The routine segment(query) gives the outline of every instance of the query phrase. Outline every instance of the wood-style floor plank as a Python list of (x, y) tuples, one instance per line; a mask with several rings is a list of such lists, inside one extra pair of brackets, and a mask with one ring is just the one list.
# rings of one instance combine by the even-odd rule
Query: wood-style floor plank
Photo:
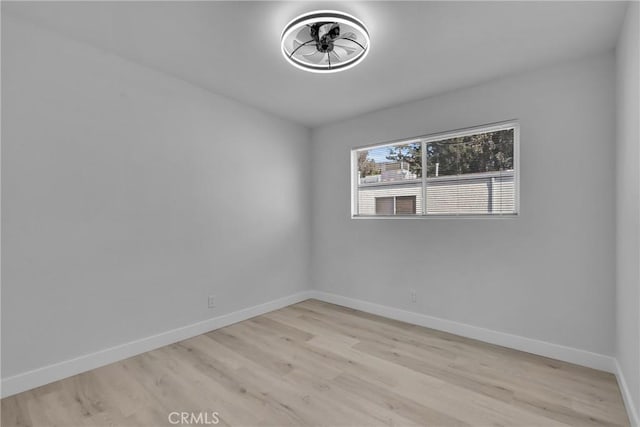
[(616, 378), (611, 374), (457, 336), (314, 300), (303, 302), (1, 400), (1, 427), (24, 426), (170, 426), (168, 417), (171, 412), (207, 413), (217, 412), (220, 426), (582, 426), (629, 426)]

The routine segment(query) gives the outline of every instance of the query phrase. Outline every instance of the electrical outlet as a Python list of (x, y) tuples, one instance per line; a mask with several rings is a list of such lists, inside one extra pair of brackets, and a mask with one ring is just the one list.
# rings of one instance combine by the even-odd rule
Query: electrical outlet
[(410, 292), (410, 296), (412, 304), (417, 302), (417, 293), (415, 289), (411, 289)]
[(211, 309), (215, 308), (216, 304), (215, 303), (215, 299), (216, 299), (214, 295), (209, 295), (208, 298), (208, 308)]

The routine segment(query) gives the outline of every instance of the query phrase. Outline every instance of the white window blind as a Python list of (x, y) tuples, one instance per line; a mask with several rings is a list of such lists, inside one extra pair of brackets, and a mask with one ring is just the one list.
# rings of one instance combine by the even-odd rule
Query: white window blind
[(352, 150), (352, 160), (354, 179), (352, 191), (353, 217), (434, 216), (513, 215), (518, 213), (518, 174), (519, 130), (517, 122), (510, 122), (418, 138), (405, 141), (375, 145)]

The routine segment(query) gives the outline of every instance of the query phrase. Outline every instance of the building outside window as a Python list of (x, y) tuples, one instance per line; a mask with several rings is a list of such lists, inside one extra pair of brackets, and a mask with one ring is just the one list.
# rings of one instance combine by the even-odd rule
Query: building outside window
[(395, 216), (442, 216), (513, 215), (518, 213), (518, 173), (519, 129), (516, 121), (497, 125), (489, 125), (461, 131), (456, 131), (398, 142), (381, 144), (353, 150), (354, 185), (352, 189), (353, 217)]

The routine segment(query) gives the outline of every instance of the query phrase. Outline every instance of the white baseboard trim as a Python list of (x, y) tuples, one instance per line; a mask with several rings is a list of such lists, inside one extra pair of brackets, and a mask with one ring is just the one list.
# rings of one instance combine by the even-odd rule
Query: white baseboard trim
[(640, 419), (631, 395), (626, 381), (620, 365), (616, 359), (615, 361), (615, 373), (621, 392), (627, 412), (629, 419), (631, 427), (640, 427)]
[(469, 338), (563, 361), (608, 372), (615, 373), (615, 361), (613, 357), (561, 345), (492, 330), (409, 311), (334, 294), (320, 291), (311, 291), (312, 298), (397, 320), (454, 334)]
[(149, 351), (278, 309), (312, 298), (413, 324), (427, 327), (474, 339), (613, 373), (617, 376), (632, 426), (639, 427), (637, 414), (634, 407), (625, 381), (617, 361), (612, 357), (560, 345), (514, 335), (400, 309), (320, 291), (309, 290), (301, 292), (172, 330), (78, 357), (2, 379), (0, 386), (0, 397), (6, 397)]
[(88, 354), (2, 379), (0, 389), (0, 394), (2, 398), (15, 394), (115, 362), (167, 345), (183, 340), (287, 306), (311, 298), (310, 290), (298, 293), (216, 317), (158, 334)]

